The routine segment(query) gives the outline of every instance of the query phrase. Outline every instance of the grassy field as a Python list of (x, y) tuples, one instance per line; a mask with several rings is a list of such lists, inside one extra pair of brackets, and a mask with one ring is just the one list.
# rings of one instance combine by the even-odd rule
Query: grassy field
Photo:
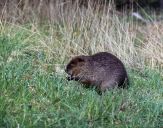
[[(140, 26), (136, 23), (133, 23), (131, 18), (127, 23), (126, 17), (120, 18), (116, 15), (103, 14), (94, 13), (90, 8), (87, 10), (78, 10), (76, 13), (73, 8), (64, 18), (58, 19), (53, 24), (46, 22), (41, 25), (36, 21), (25, 24), (20, 24), (4, 21), (0, 21), (0, 127), (4, 128), (21, 127), (19, 128), (42, 127), (59, 127), (84, 128), (88, 127), (105, 128), (105, 127), (122, 128), (126, 127), (131, 128), (163, 128), (163, 71), (162, 67), (163, 61), (163, 50), (162, 33), (163, 27), (160, 22), (153, 25)], [(107, 92), (100, 96), (92, 89), (84, 89), (78, 82), (69, 82), (65, 79), (66, 75), (63, 70), (65, 65), (72, 56), (83, 54), (92, 54), (100, 51), (108, 51), (118, 56), (124, 63), (128, 72), (130, 80), (130, 87), (127, 89), (116, 89)]]

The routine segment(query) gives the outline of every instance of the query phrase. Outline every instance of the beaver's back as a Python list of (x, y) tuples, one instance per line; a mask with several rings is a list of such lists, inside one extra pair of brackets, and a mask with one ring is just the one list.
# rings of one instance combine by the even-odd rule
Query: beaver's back
[(91, 69), (90, 67), (91, 70), (92, 68), (92, 73), (95, 74), (91, 76), (97, 77), (95, 79), (99, 81), (107, 81), (112, 80), (116, 81), (116, 82), (119, 86), (123, 85), (123, 84), (125, 80), (128, 81), (128, 78), (127, 73), (123, 64), (117, 57), (109, 53), (105, 52), (102, 52), (95, 54), (91, 56), (90, 57), (89, 61)]

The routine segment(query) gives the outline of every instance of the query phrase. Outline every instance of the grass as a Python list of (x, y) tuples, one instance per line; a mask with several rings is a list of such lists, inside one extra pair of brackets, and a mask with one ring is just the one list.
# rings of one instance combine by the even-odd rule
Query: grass
[[(108, 127), (119, 128), (127, 127), (131, 128), (136, 127), (146, 128), (163, 127), (163, 89), (162, 46), (162, 37), (160, 23), (154, 25), (140, 26), (133, 23), (131, 19), (127, 23), (125, 18), (120, 19), (117, 15), (113, 15), (110, 19), (110, 14), (100, 13), (95, 13), (90, 8), (82, 10), (72, 8), (66, 13), (66, 17), (62, 17), (52, 24), (47, 22), (41, 25), (36, 22), (32, 22), (27, 24), (18, 24), (5, 21), (0, 21), (0, 96), (0, 127), (4, 128), (19, 127), (69, 127), (74, 128), (79, 127), (83, 128), (88, 127)], [(100, 51), (108, 51), (118, 56), (124, 63), (127, 69), (130, 79), (130, 87), (127, 89), (116, 89), (107, 92), (100, 96), (92, 89), (84, 89), (78, 82), (69, 82), (65, 79), (66, 75), (63, 70), (65, 65), (72, 56), (83, 54), (92, 54)]]
[(64, 74), (61, 75), (53, 70), (53, 65), (49, 64), (52, 62), (47, 62), (47, 55), (42, 52), (42, 54), (38, 51), (29, 50), (30, 44), (24, 42), (29, 38), (28, 32), (16, 29), (16, 33), (11, 36), (2, 34), (0, 38), (1, 45), (0, 56), (1, 54), (0, 77), (1, 77), (0, 82), (1, 83), (0, 90), (0, 126), (3, 127), (163, 127), (163, 91), (162, 87), (163, 83), (163, 79), (158, 71), (154, 70), (145, 69), (141, 71), (133, 70), (129, 70), (130, 81), (131, 85), (127, 90), (116, 89), (106, 93), (100, 97), (94, 90), (88, 90), (81, 87), (81, 85), (75, 82), (66, 82)]

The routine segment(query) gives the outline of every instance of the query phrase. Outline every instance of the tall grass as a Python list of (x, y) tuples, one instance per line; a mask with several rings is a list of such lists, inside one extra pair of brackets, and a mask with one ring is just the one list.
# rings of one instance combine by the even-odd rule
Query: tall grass
[[(33, 20), (28, 27), (20, 26), (14, 22), (10, 23), (6, 22), (7, 27), (9, 25), (13, 28), (26, 29), (32, 36), (36, 35), (38, 38), (34, 45), (32, 43), (31, 49), (39, 51), (42, 50), (47, 54), (49, 59), (54, 58), (63, 63), (65, 59), (75, 55), (84, 54), (92, 54), (101, 51), (107, 51), (112, 53), (118, 56), (128, 67), (139, 68), (151, 67), (154, 68), (162, 69), (163, 51), (162, 32), (163, 26), (159, 23), (150, 24), (146, 26), (140, 25), (133, 21), (131, 16), (129, 21), (127, 21), (127, 15), (125, 14), (117, 15), (117, 12), (109, 5), (98, 6), (94, 7), (91, 3), (88, 3), (88, 7), (79, 7), (79, 4), (73, 4), (69, 1), (65, 2), (57, 1), (55, 3), (48, 5), (53, 7), (51, 7), (48, 14), (53, 13), (50, 17), (50, 22), (43, 23), (41, 30), (39, 19), (40, 18), (34, 19), (40, 15), (35, 16), (33, 10), (28, 9)], [(1, 24), (2, 29), (5, 23), (2, 19)], [(28, 7), (28, 2), (27, 5), (24, 7)], [(27, 14), (25, 17), (29, 17)], [(41, 2), (39, 5), (41, 6)], [(35, 8), (38, 9), (39, 7)], [(24, 14), (23, 12), (20, 13)]]

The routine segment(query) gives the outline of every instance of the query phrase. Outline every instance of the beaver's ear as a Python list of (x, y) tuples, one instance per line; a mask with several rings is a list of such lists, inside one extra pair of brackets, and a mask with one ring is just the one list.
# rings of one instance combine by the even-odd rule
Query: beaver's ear
[(78, 56), (74, 58), (70, 61), (70, 64), (72, 67), (77, 66), (81, 66), (85, 64), (86, 58), (83, 56)]
[(70, 62), (72, 66), (75, 66), (79, 64), (80, 63), (84, 62), (84, 59), (81, 57), (77, 57), (75, 58)]
[(77, 57), (77, 62), (85, 62), (85, 59), (83, 57), (79, 57), (78, 59)]
[(78, 57), (75, 59), (75, 63), (80, 66), (84, 65), (85, 63), (85, 58), (81, 56), (82, 57)]

